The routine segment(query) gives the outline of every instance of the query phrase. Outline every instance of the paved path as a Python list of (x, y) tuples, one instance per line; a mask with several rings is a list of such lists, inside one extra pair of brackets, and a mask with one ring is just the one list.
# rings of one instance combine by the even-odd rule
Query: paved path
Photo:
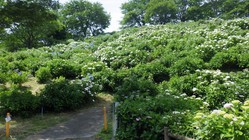
[[(98, 107), (93, 107), (86, 109), (83, 110), (77, 114), (73, 118), (66, 122), (61, 124), (59, 124), (34, 135), (28, 137), (24, 140), (95, 140), (95, 136), (103, 127), (103, 110), (102, 106), (96, 106)], [(107, 109), (110, 113), (110, 105), (108, 105)]]

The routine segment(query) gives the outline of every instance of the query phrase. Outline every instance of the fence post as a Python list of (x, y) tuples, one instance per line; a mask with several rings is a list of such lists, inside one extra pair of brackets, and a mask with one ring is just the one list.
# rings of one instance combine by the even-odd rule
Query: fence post
[(107, 118), (106, 107), (103, 108), (104, 116), (104, 129), (106, 132), (108, 127), (107, 124)]
[(7, 113), (7, 115), (5, 119), (6, 121), (6, 138), (8, 139), (10, 136), (10, 122), (11, 118), (10, 117), (10, 113)]
[(167, 127), (164, 127), (164, 140), (170, 140), (168, 133), (168, 131)]
[(116, 132), (116, 131), (118, 127), (118, 122), (117, 113), (116, 115), (117, 108), (119, 104), (119, 102), (114, 102), (113, 105), (113, 136), (112, 140), (115, 140)]

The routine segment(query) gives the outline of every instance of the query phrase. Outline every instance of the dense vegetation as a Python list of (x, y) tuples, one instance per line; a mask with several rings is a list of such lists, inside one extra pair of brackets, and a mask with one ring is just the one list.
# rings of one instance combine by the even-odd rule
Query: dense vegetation
[[(117, 131), (117, 139), (163, 139), (163, 127), (167, 126), (172, 133), (184, 135), (198, 139), (248, 139), (249, 119), (248, 115), (249, 107), (248, 101), (249, 83), (249, 18), (244, 19), (224, 20), (218, 19), (190, 22), (132, 28), (111, 34), (102, 35), (95, 37), (88, 37), (83, 41), (68, 40), (66, 44), (58, 44), (51, 47), (44, 47), (13, 52), (1, 50), (0, 57), (0, 109), (2, 113), (10, 111), (15, 115), (27, 116), (38, 111), (42, 107), (48, 111), (59, 112), (78, 108), (90, 101), (94, 100), (97, 91), (106, 91), (114, 94), (116, 99), (121, 104), (118, 108), (119, 127)], [(35, 95), (31, 93), (29, 89), (22, 85), (31, 77), (35, 77), (41, 83), (47, 84), (43, 90)]]
[(10, 51), (14, 51), (19, 50), (23, 48), (37, 48), (43, 46), (50, 46), (64, 41), (69, 38), (77, 39), (81, 39), (90, 36), (95, 36), (103, 33), (106, 28), (110, 25), (110, 15), (105, 12), (104, 9), (100, 3), (92, 3), (85, 0), (73, 0), (63, 5), (60, 4), (58, 0), (0, 0), (0, 48), (4, 48)]
[(151, 25), (164, 24), (170, 22), (184, 22), (190, 20), (194, 20), (194, 21), (213, 18), (231, 19), (241, 17), (248, 17), (249, 1), (247, 0), (130, 0), (127, 2), (122, 4), (121, 8), (124, 15), (121, 24), (125, 27), (130, 27), (147, 25)]

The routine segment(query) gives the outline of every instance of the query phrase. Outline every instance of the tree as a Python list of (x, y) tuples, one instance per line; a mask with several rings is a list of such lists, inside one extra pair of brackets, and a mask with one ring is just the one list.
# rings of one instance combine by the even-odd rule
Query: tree
[(36, 3), (30, 0), (26, 1), (17, 0), (13, 1), (9, 0), (0, 10), (0, 14), (1, 27), (5, 29), (6, 31), (5, 37), (4, 37), (3, 41), (10, 51), (11, 50), (16, 50), (23, 47), (31, 48), (38, 47), (42, 45), (46, 44), (46, 40), (47, 36), (48, 35), (55, 31), (59, 29), (59, 25), (57, 20), (57, 16), (46, 8), (46, 7), (38, 3)]
[(62, 15), (64, 23), (66, 26), (67, 31), (71, 34), (74, 39), (80, 39), (89, 36), (93, 35), (94, 36), (103, 33), (106, 28), (110, 25), (110, 15), (105, 12), (104, 9), (100, 3), (91, 3), (85, 0), (73, 0), (68, 3), (65, 4), (62, 11)]
[[(237, 7), (233, 10), (235, 11), (238, 11), (239, 13), (239, 17), (249, 17), (249, 1), (247, 0), (241, 0), (240, 4), (238, 5), (238, 9), (236, 9)], [(230, 12), (233, 13), (232, 9)]]
[(122, 4), (121, 8), (123, 15), (124, 13), (124, 17), (121, 22), (121, 24), (124, 26), (122, 27), (127, 27), (142, 26), (146, 24), (145, 19), (144, 21), (145, 10), (146, 12), (146, 7), (149, 2), (149, 0), (132, 0), (128, 2)]
[[(4, 32), (4, 27), (2, 26), (4, 23), (4, 22), (3, 18), (0, 18), (0, 44), (1, 44), (5, 31)], [(4, 0), (0, 0), (0, 11), (2, 11), (3, 6), (4, 8), (5, 2)], [(4, 16), (2, 15), (1, 15), (2, 17)], [(1, 49), (1, 45), (0, 47)]]
[(249, 1), (247, 0), (227, 0), (223, 3), (222, 7), (223, 13), (222, 18), (227, 19), (229, 19), (239, 17), (248, 17), (249, 15)]
[(205, 12), (202, 6), (204, 5), (204, 4), (203, 0), (189, 0), (188, 3), (189, 5), (186, 11), (186, 20), (195, 20), (195, 21), (200, 19), (204, 19), (205, 15), (204, 17), (205, 14), (203, 13)]
[(225, 0), (206, 0), (204, 6), (203, 4), (202, 8), (206, 9), (205, 12), (205, 16), (208, 20), (208, 18), (220, 17), (220, 14), (221, 16), (223, 12), (222, 10), (222, 6)]
[(150, 0), (150, 2), (148, 3), (145, 15), (145, 21), (151, 24), (164, 24), (169, 22), (174, 21), (177, 19), (177, 7), (174, 1), (172, 0)]
[(177, 16), (180, 21), (185, 21), (185, 18), (188, 5), (188, 1), (186, 0), (175, 0), (176, 4), (177, 4), (178, 10)]

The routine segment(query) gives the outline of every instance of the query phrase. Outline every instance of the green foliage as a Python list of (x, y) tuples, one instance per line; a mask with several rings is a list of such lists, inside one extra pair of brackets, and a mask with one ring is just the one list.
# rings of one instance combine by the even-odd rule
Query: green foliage
[(13, 71), (13, 72), (8, 75), (10, 75), (9, 80), (12, 82), (10, 83), (16, 84), (20, 86), (22, 86), (20, 85), (28, 80), (28, 73), (16, 70), (17, 71)]
[(92, 3), (88, 1), (82, 0), (74, 0), (65, 4), (64, 8), (63, 6), (62, 14), (64, 22), (65, 22), (67, 31), (71, 34), (74, 39), (80, 39), (91, 35), (95, 36), (104, 32), (102, 31), (107, 28), (109, 26), (110, 22), (110, 15), (107, 14), (100, 3)]
[(196, 20), (194, 21), (213, 18), (232, 19), (242, 17), (248, 17), (248, 10), (249, 2), (246, 0), (200, 0), (154, 0), (149, 1), (147, 0), (131, 0), (121, 5), (122, 12), (124, 16), (122, 20), (123, 27), (131, 27), (142, 26), (148, 24), (164, 24), (170, 22), (177, 22), (182, 21), (182, 22), (190, 20)]
[(0, 93), (0, 98), (1, 114), (4, 115), (8, 112), (15, 116), (28, 117), (30, 117), (38, 112), (40, 106), (40, 102), (38, 97), (34, 95), (32, 95), (32, 93), (26, 89), (22, 87), (15, 87), (7, 91), (1, 92)]
[[(96, 92), (101, 91), (107, 91), (112, 93), (120, 103), (121, 115), (120, 125), (122, 126), (118, 131), (118, 138), (123, 139), (161, 139), (162, 135), (162, 130), (164, 126), (169, 127), (169, 132), (199, 138), (192, 124), (195, 112), (199, 108), (201, 103), (207, 105), (204, 114), (210, 114), (209, 112), (214, 109), (220, 108), (226, 103), (236, 100), (243, 102), (248, 99), (249, 83), (248, 63), (249, 59), (248, 49), (249, 43), (248, 25), (249, 21), (247, 17), (243, 19), (225, 20), (220, 19), (204, 20), (197, 22), (190, 21), (182, 23), (140, 27), (127, 29), (117, 32), (96, 37), (87, 37), (84, 42), (80, 41), (68, 40), (66, 44), (59, 44), (49, 47), (42, 47), (38, 49), (31, 49), (19, 51), (12, 53), (4, 51), (0, 51), (1, 86), (0, 90), (5, 92), (16, 85), (7, 86), (12, 82), (10, 78), (13, 72), (19, 79), (18, 72), (31, 73), (38, 78), (50, 79), (50, 72), (52, 75), (51, 79), (62, 76), (67, 77), (56, 79), (47, 85), (41, 95), (41, 102), (47, 111), (53, 111), (58, 112), (76, 109), (85, 105), (86, 102), (94, 100)], [(200, 5), (201, 0), (194, 0), (189, 6)], [(178, 9), (177, 13), (183, 13), (182, 18), (184, 18), (184, 13), (189, 12), (182, 9)], [(176, 5), (181, 4), (184, 8), (184, 3), (176, 0)], [(213, 128), (209, 127), (204, 131), (213, 131)], [(236, 135), (240, 128), (236, 127), (234, 131)], [(206, 122), (213, 121), (206, 117)], [(212, 125), (220, 122), (210, 123)], [(18, 84), (19, 88), (23, 84)], [(220, 124), (226, 124), (221, 121)]]
[(152, 78), (153, 82), (157, 83), (161, 83), (160, 82), (169, 80), (170, 75), (169, 74), (168, 70), (164, 65), (159, 62), (153, 61), (153, 62), (145, 64), (140, 64), (133, 68), (132, 71), (135, 74), (140, 77), (147, 78)]
[(122, 12), (124, 15), (123, 20), (122, 18), (121, 24), (125, 26), (123, 27), (128, 27), (141, 26), (145, 25), (144, 16), (146, 8), (147, 3), (148, 5), (149, 0), (132, 0), (128, 2), (122, 4), (121, 8)]
[(84, 81), (84, 79), (80, 80), (76, 80), (73, 82), (71, 82), (62, 77), (58, 77), (60, 78), (54, 80), (51, 84), (46, 85), (44, 90), (40, 94), (42, 105), (47, 111), (57, 112), (68, 111), (77, 109), (81, 107), (87, 103), (94, 101), (95, 96), (97, 88), (95, 84), (91, 82), (91, 79)]
[(92, 74), (93, 73), (102, 71), (108, 67), (102, 62), (95, 62), (93, 63), (88, 63), (87, 65), (83, 66), (81, 71), (83, 71), (80, 73), (84, 76), (86, 76), (88, 74)]
[(195, 74), (187, 75), (188, 76), (176, 77), (171, 79), (164, 88), (165, 89), (163, 90), (170, 89), (176, 93), (185, 93), (189, 95), (189, 96), (193, 96), (200, 97), (209, 104), (209, 108), (213, 109), (221, 106), (225, 102), (229, 102), (237, 99), (243, 101), (248, 97), (248, 91), (247, 93), (248, 87), (246, 86), (249, 81), (247, 80), (248, 76), (244, 76), (249, 72), (246, 69), (244, 72), (230, 73), (224, 73), (218, 70), (214, 71), (208, 70), (202, 70), (204, 71), (197, 70)]
[(72, 79), (75, 78), (80, 75), (80, 71), (78, 67), (75, 65), (66, 60), (60, 59), (55, 59), (50, 61), (49, 61), (47, 65), (50, 70), (51, 73), (53, 78), (54, 78), (62, 76), (66, 78)]
[(202, 69), (204, 67), (204, 63), (202, 59), (195, 58), (191, 57), (186, 57), (188, 58), (184, 58), (177, 61), (175, 63), (171, 68), (170, 72), (172, 76), (177, 75), (181, 76), (190, 74), (195, 72), (196, 69)]
[(118, 84), (120, 84), (116, 81), (114, 80), (119, 78), (116, 77), (115, 71), (109, 68), (107, 69), (105, 69), (99, 72), (97, 72), (93, 73), (94, 78), (95, 76), (94, 81), (99, 84), (102, 91), (109, 92), (113, 92)]
[(7, 4), (0, 9), (0, 14), (2, 15), (0, 20), (3, 21), (1, 26), (9, 30), (10, 30), (8, 34), (7, 33), (4, 39), (3, 38), (4, 43), (8, 50), (12, 51), (17, 50), (24, 47), (31, 48), (37, 47), (43, 45), (45, 45), (41, 42), (46, 42), (46, 39), (45, 39), (47, 35), (52, 33), (59, 28), (59, 24), (55, 23), (56, 18), (55, 14), (54, 14), (48, 10), (45, 6), (39, 3), (33, 2), (35, 1), (30, 2), (24, 1), (7, 1)]
[(4, 58), (0, 58), (0, 68), (1, 72), (7, 72), (8, 71), (8, 67), (7, 67), (9, 62), (5, 59)]
[(47, 85), (40, 95), (43, 106), (47, 111), (53, 111), (58, 112), (72, 110), (72, 109), (76, 109), (83, 105), (83, 99), (82, 101), (83, 95), (83, 94), (77, 92), (77, 90), (80, 88), (75, 85), (70, 84), (69, 81), (61, 77), (57, 79), (52, 83)]
[(0, 72), (0, 84), (5, 84), (8, 80), (6, 74), (7, 73), (4, 73)]
[(217, 68), (218, 69), (225, 70), (242, 69), (248, 67), (248, 63), (244, 61), (248, 60), (247, 57), (249, 53), (248, 49), (247, 48), (249, 47), (243, 46), (237, 45), (237, 46), (229, 48), (227, 51), (220, 52), (215, 55), (211, 60), (210, 63), (211, 67)]
[(38, 82), (43, 83), (47, 82), (48, 81), (52, 78), (52, 75), (49, 68), (45, 67), (41, 67), (40, 69), (36, 71), (35, 75), (38, 80)]
[(249, 137), (249, 126), (248, 122), (249, 118), (248, 116), (249, 110), (249, 100), (247, 100), (243, 103), (242, 103), (238, 100), (234, 100), (229, 103), (224, 104), (224, 107), (219, 110), (214, 110), (210, 113), (211, 112), (200, 112), (195, 115), (193, 125), (195, 134), (197, 139), (204, 139), (202, 140), (215, 139), (225, 140), (230, 139), (248, 139)]
[(165, 0), (152, 0), (148, 3), (145, 15), (145, 21), (152, 24), (163, 24), (176, 20), (177, 7), (173, 0), (163, 1)]
[[(192, 99), (188, 99), (184, 97), (180, 96), (172, 96), (165, 94), (160, 94), (154, 98), (149, 97), (142, 99), (143, 98), (131, 99), (133, 100), (128, 99), (120, 104), (117, 109), (117, 113), (119, 120), (119, 126), (117, 132), (116, 138), (121, 140), (126, 139), (130, 139), (134, 140), (139, 139), (163, 139), (163, 128), (166, 127), (170, 128), (171, 131), (175, 133), (183, 133), (187, 134), (188, 133), (186, 129), (191, 124), (190, 120), (192, 113), (185, 110), (193, 110), (191, 111), (197, 110), (201, 103), (199, 100)], [(174, 126), (178, 123), (178, 127)]]
[(128, 98), (133, 98), (131, 99), (138, 98), (142, 98), (148, 96), (154, 96), (158, 94), (158, 90), (156, 86), (152, 81), (153, 80), (147, 79), (143, 79), (145, 78), (138, 79), (134, 74), (133, 76), (125, 78), (122, 84), (117, 88), (116, 99), (119, 101), (123, 101)]

